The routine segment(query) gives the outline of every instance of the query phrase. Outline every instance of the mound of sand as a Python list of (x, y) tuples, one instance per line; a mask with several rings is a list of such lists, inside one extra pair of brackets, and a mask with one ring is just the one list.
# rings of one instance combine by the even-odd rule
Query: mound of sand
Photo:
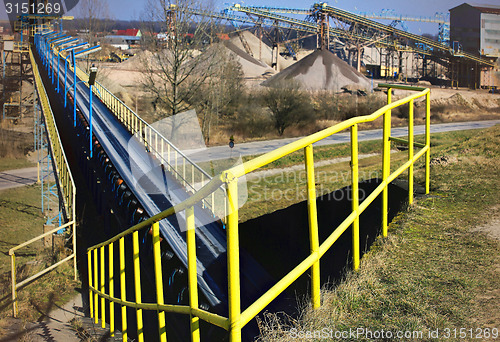
[(142, 50), (144, 51), (140, 51), (125, 61), (117, 65), (117, 69), (133, 71), (141, 71), (144, 67), (144, 63), (152, 64), (156, 62), (156, 60), (153, 55), (153, 53), (147, 50)]
[[(248, 31), (242, 31), (241, 33), (243, 37), (246, 41), (251, 51), (253, 57), (265, 63), (269, 66), (272, 66), (272, 48), (260, 40), (257, 36), (252, 33)], [(278, 57), (278, 65), (280, 71), (290, 66), (296, 62), (292, 57), (285, 58), (280, 55)], [(234, 36), (236, 37), (231, 38), (230, 42), (240, 49), (246, 52), (242, 42), (239, 36)], [(300, 52), (297, 55), (297, 60), (299, 60), (305, 55)]]
[(226, 40), (223, 44), (229, 54), (235, 57), (235, 60), (241, 65), (243, 73), (246, 78), (254, 78), (265, 77), (268, 75), (272, 75), (276, 73), (276, 71), (263, 62), (262, 62), (251, 56), (231, 42)]
[(370, 80), (329, 51), (325, 50), (317, 50), (306, 57), (280, 72), (261, 84), (265, 86), (274, 86), (284, 81), (291, 80), (297, 80), (306, 90), (326, 90), (339, 91), (344, 87), (354, 87), (357, 89), (370, 89), (371, 84)]

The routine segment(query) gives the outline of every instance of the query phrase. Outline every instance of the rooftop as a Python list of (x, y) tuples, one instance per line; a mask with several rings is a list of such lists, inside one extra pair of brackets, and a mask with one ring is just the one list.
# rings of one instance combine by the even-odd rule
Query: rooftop
[(464, 3), (451, 9), (450, 10), (450, 11), (459, 7), (461, 7), (465, 5), (468, 6), (472, 7), (483, 13), (496, 14), (500, 15), (500, 6), (490, 5), (474, 4)]

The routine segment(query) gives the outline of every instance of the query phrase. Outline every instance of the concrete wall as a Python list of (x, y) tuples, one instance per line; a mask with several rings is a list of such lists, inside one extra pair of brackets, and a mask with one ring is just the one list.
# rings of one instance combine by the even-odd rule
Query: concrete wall
[(481, 35), (480, 44), (481, 54), (486, 55), (492, 57), (500, 57), (500, 15), (497, 14), (483, 13), (481, 15)]

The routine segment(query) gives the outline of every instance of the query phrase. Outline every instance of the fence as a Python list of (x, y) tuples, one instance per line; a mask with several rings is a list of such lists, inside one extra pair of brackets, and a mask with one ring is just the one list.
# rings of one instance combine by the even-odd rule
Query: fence
[[(68, 222), (52, 230), (10, 249), (9, 254), (11, 257), (11, 267), (13, 311), (14, 317), (18, 315), (17, 300), (17, 291), (24, 286), (55, 268), (65, 262), (73, 259), (74, 275), (75, 281), (77, 278), (76, 255), (76, 187), (63, 148), (53, 114), (44, 85), (43, 85), (39, 71), (31, 49), (30, 48), (29, 53), (36, 87), (40, 100), (49, 142), (49, 147), (54, 160), (54, 172), (58, 185), (60, 202), (62, 201), (61, 206), (66, 216)], [(18, 283), (16, 277), (16, 264), (15, 251), (31, 244), (59, 231), (70, 229), (72, 236), (73, 250), (71, 255), (28, 278)]]
[[(246, 162), (240, 167), (230, 168), (214, 178), (187, 200), (134, 226), (111, 239), (87, 250), (91, 315), (97, 324), (101, 313), (101, 324), (105, 328), (106, 306), (110, 311), (110, 333), (114, 335), (114, 314), (115, 304), (120, 306), (123, 340), (127, 339), (127, 312), (128, 308), (137, 310), (137, 333), (140, 342), (144, 340), (142, 316), (142, 310), (153, 310), (158, 312), (160, 341), (166, 341), (165, 312), (169, 312), (190, 315), (192, 341), (200, 341), (199, 318), (227, 330), (232, 342), (241, 342), (241, 329), (307, 270), (311, 269), (311, 294), (312, 306), (317, 309), (320, 305), (320, 259), (346, 230), (352, 226), (353, 244), (353, 267), (358, 270), (360, 257), (359, 234), (359, 216), (382, 193), (382, 234), (387, 237), (388, 213), (388, 185), (406, 170), (408, 170), (408, 188), (409, 203), (413, 203), (413, 181), (414, 163), (425, 154), (425, 192), (429, 193), (430, 179), (430, 89), (382, 84), (378, 86), (388, 88), (388, 104), (370, 115), (353, 118), (294, 142)], [(252, 304), (242, 312), (240, 305), (240, 273), (238, 235), (238, 178), (274, 161), (303, 148), (307, 178), (307, 196), (309, 221), (310, 255)], [(194, 213), (193, 206), (217, 190), (224, 183), (226, 188), (228, 213), (227, 226), (228, 317), (223, 317), (198, 308), (198, 297)], [(318, 234), (313, 144), (345, 129), (351, 129), (351, 175), (352, 207), (351, 213), (320, 246)], [(159, 221), (184, 210), (186, 215), (186, 239), (187, 243), (189, 306), (164, 304), (159, 229)], [(358, 124), (372, 121), (383, 116), (382, 183), (360, 203), (358, 192)], [(142, 303), (138, 231), (145, 227), (152, 227), (156, 296), (156, 303)], [(408, 117), (408, 140), (397, 139), (399, 143), (408, 144), (408, 160), (391, 174), (390, 146), (391, 136), (391, 113), (393, 109), (409, 102)], [(426, 116), (425, 144), (415, 144), (413, 126), (414, 100), (425, 96)], [(125, 294), (125, 238), (132, 234), (132, 246), (135, 301), (127, 301)], [(412, 90), (418, 93), (392, 103), (392, 89)], [(113, 257), (118, 241), (119, 276), (116, 277)], [(121, 288), (120, 299), (114, 296), (114, 279), (119, 279)], [(108, 278), (105, 278), (105, 267), (106, 253), (109, 254)], [(414, 154), (414, 146), (422, 148)]]
[[(185, 188), (189, 192), (193, 194), (210, 181), (212, 177), (195, 163), (154, 128), (145, 121), (117, 97), (98, 82), (95, 82), (94, 88), (94, 94), (99, 97), (104, 104), (111, 110), (122, 124), (127, 128), (129, 132), (143, 143), (145, 147), (168, 171), (172, 173), (175, 177)], [(214, 216), (223, 216), (222, 221), (226, 215), (225, 206), (221, 207), (219, 203), (224, 203), (226, 195), (224, 189), (220, 188), (212, 194), (209, 198), (203, 199), (202, 203), (203, 207), (207, 208), (212, 212)], [(82, 69), (76, 66), (76, 73), (78, 78), (86, 83), (89, 77)]]

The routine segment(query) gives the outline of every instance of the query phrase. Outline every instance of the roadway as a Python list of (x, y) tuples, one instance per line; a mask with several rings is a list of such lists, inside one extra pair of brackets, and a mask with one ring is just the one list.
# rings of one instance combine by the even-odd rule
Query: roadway
[[(212, 160), (221, 160), (240, 155), (242, 156), (262, 154), (301, 138), (288, 138), (281, 139), (244, 143), (236, 145), (231, 153), (229, 146), (219, 146), (208, 148), (202, 153), (190, 154), (190, 158), (196, 162), (202, 162)], [(37, 167), (30, 167), (21, 169), (11, 170), (0, 172), (0, 191), (21, 186), (33, 184), (37, 182)], [(500, 120), (490, 120), (486, 121), (482, 121), (436, 124), (431, 125), (431, 133), (438, 133), (463, 130), (476, 129), (482, 129), (490, 127), (500, 123)], [(315, 144), (315, 146), (320, 146), (344, 143), (349, 141), (349, 133), (340, 133)], [(373, 130), (360, 131), (360, 141), (374, 140), (382, 138), (382, 129)], [(407, 129), (403, 127), (392, 128), (392, 137), (403, 137), (407, 135)], [(420, 125), (415, 127), (416, 134), (423, 134), (425, 127)]]
[[(299, 139), (303, 137), (299, 137), (242, 143), (236, 142), (232, 152), (228, 145), (211, 147), (206, 149), (201, 150), (183, 151), (192, 160), (197, 163), (209, 161), (228, 159), (240, 156), (258, 155), (269, 152)], [(500, 124), (500, 120), (489, 120), (487, 121), (478, 121), (435, 124), (431, 124), (431, 133), (438, 133), (455, 131), (487, 128), (495, 125)], [(321, 146), (345, 143), (350, 142), (350, 132), (338, 133), (322, 140), (314, 144), (314, 146)], [(365, 141), (382, 139), (383, 134), (382, 129), (369, 130), (359, 131), (359, 141)], [(407, 127), (392, 127), (391, 137), (404, 137), (408, 135)], [(415, 135), (423, 135), (425, 132), (425, 125), (418, 125), (414, 127)]]
[(21, 169), (9, 170), (0, 172), (0, 191), (3, 190), (22, 186), (26, 185), (30, 185), (36, 183), (38, 179), (38, 167), (30, 167)]

